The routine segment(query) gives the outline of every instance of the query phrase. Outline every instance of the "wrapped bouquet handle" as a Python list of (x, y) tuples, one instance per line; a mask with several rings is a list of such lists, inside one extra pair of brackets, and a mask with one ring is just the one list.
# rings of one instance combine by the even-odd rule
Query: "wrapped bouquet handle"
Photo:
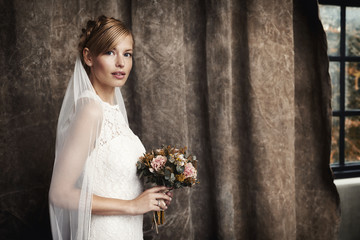
[(153, 214), (153, 227), (155, 224), (155, 228), (158, 235), (158, 226), (164, 224), (165, 222), (165, 215), (164, 211), (154, 211)]

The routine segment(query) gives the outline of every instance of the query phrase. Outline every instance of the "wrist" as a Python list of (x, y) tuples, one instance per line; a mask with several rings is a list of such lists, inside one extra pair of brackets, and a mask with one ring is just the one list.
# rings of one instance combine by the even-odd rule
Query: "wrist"
[(133, 200), (127, 200), (127, 204), (125, 205), (126, 211), (127, 211), (129, 215), (139, 215), (138, 211), (136, 210), (138, 210), (136, 206), (136, 202), (134, 198)]

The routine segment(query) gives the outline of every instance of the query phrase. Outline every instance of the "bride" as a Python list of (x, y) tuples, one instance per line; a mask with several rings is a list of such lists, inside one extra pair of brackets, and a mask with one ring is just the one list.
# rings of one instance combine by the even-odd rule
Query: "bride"
[(170, 203), (172, 194), (163, 194), (167, 187), (154, 187), (142, 192), (142, 187), (136, 174), (136, 161), (146, 151), (139, 138), (129, 129), (126, 112), (120, 89), (126, 82), (131, 71), (134, 40), (130, 31), (117, 19), (101, 16), (94, 21), (89, 21), (81, 36), (79, 46), (79, 56), (76, 61), (73, 75), (69, 83), (63, 102), (58, 121), (55, 158), (53, 173), (49, 194), (51, 226), (53, 238), (63, 240), (74, 239), (78, 240), (87, 239), (105, 240), (118, 239), (143, 239), (143, 214), (150, 211), (165, 210)]

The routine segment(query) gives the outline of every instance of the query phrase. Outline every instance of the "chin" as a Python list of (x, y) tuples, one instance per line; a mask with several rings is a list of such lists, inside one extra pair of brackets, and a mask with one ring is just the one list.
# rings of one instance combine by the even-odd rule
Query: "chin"
[(123, 87), (125, 85), (126, 81), (123, 81), (119, 82), (116, 84), (115, 83), (115, 87)]

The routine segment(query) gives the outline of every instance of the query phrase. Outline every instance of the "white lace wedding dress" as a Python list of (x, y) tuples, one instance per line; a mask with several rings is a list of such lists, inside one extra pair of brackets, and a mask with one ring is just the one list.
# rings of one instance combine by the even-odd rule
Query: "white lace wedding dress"
[[(142, 191), (142, 186), (136, 174), (136, 163), (138, 159), (145, 151), (144, 147), (139, 139), (131, 130), (126, 123), (117, 105), (113, 106), (102, 101), (104, 111), (102, 127), (100, 132), (97, 158), (95, 162), (95, 178), (93, 188), (93, 193), (100, 196), (128, 200), (136, 198)], [(132, 240), (143, 239), (143, 215), (134, 216), (120, 215), (112, 216), (92, 215), (90, 230), (90, 240), (117, 240), (121, 239)]]

